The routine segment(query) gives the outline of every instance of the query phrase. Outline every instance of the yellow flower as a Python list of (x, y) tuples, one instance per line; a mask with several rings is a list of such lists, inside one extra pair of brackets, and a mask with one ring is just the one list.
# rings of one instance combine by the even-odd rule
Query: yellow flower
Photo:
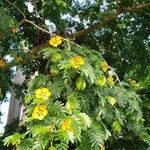
[(67, 131), (74, 132), (71, 126), (72, 124), (72, 119), (70, 118), (65, 119), (62, 123), (61, 126), (61, 127), (63, 131)]
[(105, 72), (109, 69), (109, 67), (106, 61), (102, 61), (100, 65), (101, 65), (101, 69)]
[(72, 57), (70, 60), (70, 63), (72, 66), (73, 67), (76, 69), (79, 69), (81, 65), (82, 66), (85, 62), (84, 59), (80, 56), (74, 56), (76, 57)]
[(53, 37), (49, 40), (49, 44), (55, 47), (56, 47), (62, 43), (62, 38), (59, 36), (55, 36)]
[(111, 85), (111, 86), (115, 84), (114, 78), (111, 76), (110, 75), (107, 79), (109, 85)]
[(6, 62), (2, 59), (0, 59), (0, 68), (4, 68), (6, 66)]
[(48, 113), (47, 109), (45, 105), (39, 105), (35, 107), (33, 111), (32, 116), (33, 119), (37, 119), (41, 120), (44, 119), (44, 118)]
[(51, 93), (48, 88), (40, 88), (36, 90), (35, 93), (35, 97), (40, 99), (47, 100), (51, 95)]

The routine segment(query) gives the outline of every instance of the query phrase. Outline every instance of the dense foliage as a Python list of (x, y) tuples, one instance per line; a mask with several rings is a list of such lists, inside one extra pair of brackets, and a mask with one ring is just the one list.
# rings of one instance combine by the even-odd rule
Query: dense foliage
[[(32, 2), (15, 0), (6, 1), (0, 2), (0, 12), (1, 16), (0, 23), (0, 80), (0, 97), (1, 101), (5, 100), (6, 94), (12, 87), (16, 92), (18, 97), (26, 108), (26, 112), (24, 120), (25, 129), (14, 133), (3, 141), (5, 145), (11, 144), (18, 149), (22, 150), (31, 149), (39, 150), (45, 149), (54, 150), (56, 149), (61, 150), (74, 149), (78, 150), (105, 149), (137, 149), (142, 150), (147, 149), (150, 144), (150, 134), (149, 136), (150, 124), (149, 116), (150, 104), (149, 100), (150, 92), (150, 56), (149, 41), (150, 27), (149, 7), (150, 5), (148, 0), (142, 1), (138, 0), (130, 1), (126, 0), (120, 1), (119, 0), (113, 1), (92, 0), (78, 1), (68, 0), (36, 1)], [(12, 82), (13, 72), (12, 67), (22, 68), (27, 80), (21, 85), (14, 85)], [(29, 5), (33, 6), (33, 10), (30, 12)], [(46, 19), (50, 24), (46, 26)]]

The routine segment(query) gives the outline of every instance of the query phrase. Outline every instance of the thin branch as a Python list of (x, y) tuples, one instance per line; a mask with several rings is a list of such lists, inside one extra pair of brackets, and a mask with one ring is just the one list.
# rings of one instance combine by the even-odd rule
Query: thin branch
[[(27, 19), (26, 18), (25, 14), (16, 6), (7, 0), (4, 0), (7, 2), (15, 8), (22, 14), (23, 18), (19, 23), (18, 25), (17, 23), (17, 26), (22, 24), (26, 22), (32, 25), (38, 29), (52, 36), (57, 36), (57, 35), (46, 30), (40, 27), (34, 23), (34, 22)], [(68, 38), (61, 37), (62, 39), (68, 43), (68, 42), (72, 44), (76, 45), (80, 48), (83, 48), (81, 46), (67, 39)], [(69, 48), (70, 50), (70, 47)]]
[(150, 3), (144, 4), (146, 3), (142, 3), (138, 5), (130, 8), (131, 7), (127, 8), (124, 8), (125, 12), (135, 12), (140, 10), (146, 7), (149, 7), (150, 5)]
[(4, 0), (11, 5), (16, 9), (22, 14), (23, 18), (22, 20), (24, 20), (26, 18), (24, 13), (16, 6), (14, 4), (7, 0)]
[(104, 19), (92, 25), (85, 29), (79, 31), (72, 34), (66, 35), (66, 37), (73, 38), (79, 37), (87, 34), (100, 28), (104, 26), (116, 18), (119, 14), (120, 13), (110, 16), (105, 17)]
[[(145, 4), (143, 3), (141, 4), (140, 4), (136, 6), (127, 8), (123, 8), (121, 11), (119, 9), (116, 13), (116, 14), (105, 17), (104, 19), (92, 25), (87, 28), (72, 34), (67, 35), (66, 38), (62, 37), (63, 40), (67, 42), (71, 43), (78, 46), (78, 47), (82, 48), (81, 46), (67, 39), (68, 38), (74, 38), (85, 35), (100, 28), (104, 26), (113, 20), (118, 17), (118, 15), (122, 13), (133, 12), (137, 11), (146, 7), (150, 6), (150, 3)], [(34, 22), (27, 19), (26, 18), (25, 14), (17, 7), (13, 4), (7, 0), (4, 1), (6, 1), (19, 11), (23, 16), (23, 20), (19, 23), (21, 24), (26, 22), (32, 25), (38, 29), (52, 36), (56, 36), (56, 34), (52, 33), (51, 33), (48, 31), (40, 27), (34, 23)]]
[[(27, 19), (25, 19), (24, 22), (26, 22), (33, 25), (33, 26), (42, 31), (46, 33), (51, 35), (52, 36), (58, 36), (56, 34), (49, 32), (49, 31), (42, 28), (35, 24), (34, 22)], [(72, 44), (76, 45), (80, 48), (83, 48), (81, 46), (69, 40), (68, 39), (61, 36), (62, 39), (68, 43), (68, 42)], [(69, 48), (70, 48), (70, 47), (69, 46)]]
[(52, 33), (51, 33), (48, 31), (40, 27), (34, 23), (34, 22), (27, 19), (25, 19), (25, 23), (26, 22), (33, 25), (33, 26), (42, 31), (46, 33), (52, 35), (56, 35)]
[(122, 84), (116, 72), (115, 73), (115, 69), (110, 66), (109, 68), (111, 72), (111, 74), (115, 76), (116, 77), (116, 81), (118, 81), (119, 85), (123, 85)]
[(23, 24), (25, 20), (25, 16), (23, 12), (17, 7), (13, 4), (7, 0), (4, 0), (7, 2), (21, 13), (23, 17), (23, 19), (18, 23), (14, 26), (12, 27), (4, 33), (3, 32), (0, 36), (0, 38), (5, 34), (12, 31), (12, 29), (16, 28)]

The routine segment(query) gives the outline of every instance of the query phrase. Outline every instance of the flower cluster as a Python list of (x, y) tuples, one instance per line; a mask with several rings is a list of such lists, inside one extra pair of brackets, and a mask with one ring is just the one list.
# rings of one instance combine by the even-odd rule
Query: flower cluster
[(85, 63), (84, 59), (80, 56), (74, 56), (76, 57), (72, 57), (70, 60), (70, 63), (73, 68), (77, 69), (81, 68), (79, 67), (81, 66)]
[(50, 97), (52, 93), (50, 92), (48, 88), (40, 88), (36, 90), (35, 93), (35, 97), (39, 99), (46, 100)]
[(48, 113), (47, 109), (45, 105), (39, 105), (35, 107), (32, 113), (32, 118), (34, 119), (43, 120), (44, 118)]
[(55, 36), (53, 37), (49, 40), (49, 44), (55, 47), (56, 47), (62, 43), (62, 38), (59, 36)]
[(6, 67), (5, 66), (6, 64), (4, 60), (1, 59), (0, 62), (0, 68)]

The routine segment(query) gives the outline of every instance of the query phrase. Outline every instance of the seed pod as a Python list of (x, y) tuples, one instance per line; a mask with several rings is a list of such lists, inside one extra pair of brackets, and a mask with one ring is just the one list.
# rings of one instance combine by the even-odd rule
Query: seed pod
[(52, 146), (47, 150), (57, 150), (56, 147)]
[(108, 96), (106, 98), (109, 104), (111, 104), (113, 107), (115, 105), (117, 101), (114, 97)]
[(76, 86), (77, 90), (84, 90), (86, 87), (86, 81), (82, 78), (78, 78), (76, 81)]
[(114, 121), (112, 125), (112, 128), (114, 132), (121, 132), (121, 125), (119, 121)]
[(59, 73), (59, 69), (58, 68), (53, 66), (52, 68), (51, 66), (50, 73), (53, 75), (58, 75)]
[(96, 81), (96, 84), (100, 86), (104, 86), (106, 82), (106, 77), (103, 75), (101, 75), (101, 77), (100, 75)]
[(57, 62), (61, 60), (62, 58), (60, 54), (56, 52), (57, 53), (53, 53), (51, 56), (51, 62)]

